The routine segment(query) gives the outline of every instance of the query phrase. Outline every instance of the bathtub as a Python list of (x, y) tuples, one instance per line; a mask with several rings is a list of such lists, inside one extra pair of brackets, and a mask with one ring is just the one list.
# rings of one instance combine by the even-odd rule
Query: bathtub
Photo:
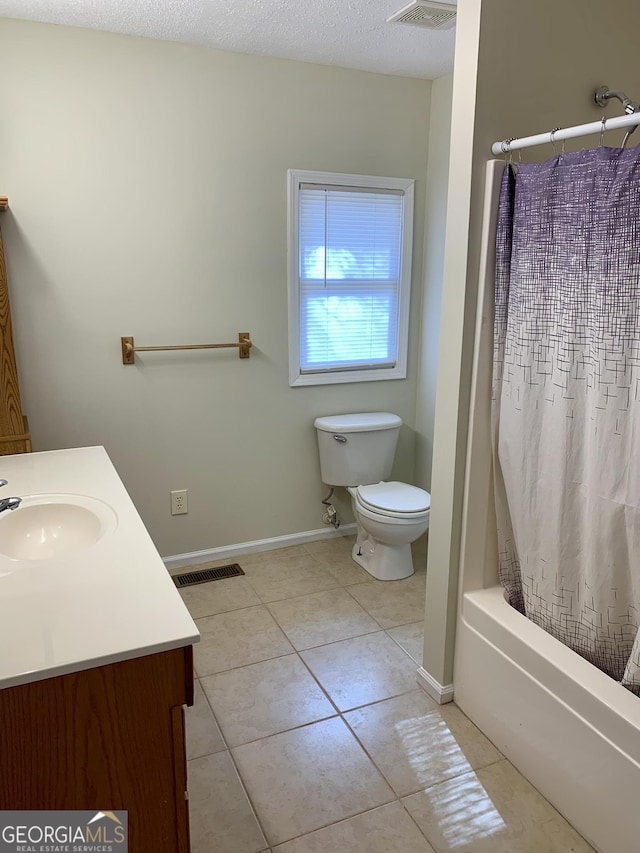
[(640, 849), (640, 698), (635, 696), (509, 606), (497, 581), (498, 561), (492, 487), (490, 419), (495, 228), (499, 185), (504, 163), (492, 160), (487, 167), (483, 228), (463, 512), (457, 628), (454, 667), (454, 693), (456, 703), (522, 773), (600, 853), (629, 853)]
[(635, 696), (516, 611), (505, 601), (502, 588), (497, 586), (463, 594), (456, 644), (455, 702), (525, 776), (600, 853), (623, 853), (640, 849), (640, 698)]

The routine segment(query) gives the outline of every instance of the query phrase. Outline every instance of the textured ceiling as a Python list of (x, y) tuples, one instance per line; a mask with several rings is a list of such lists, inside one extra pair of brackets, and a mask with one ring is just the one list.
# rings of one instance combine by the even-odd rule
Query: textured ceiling
[(398, 23), (386, 23), (386, 18), (407, 4), (410, 0), (246, 0), (242, 3), (232, 0), (0, 0), (0, 17), (13, 18), (93, 29), (208, 46), (231, 51), (299, 60), (389, 74), (432, 79), (452, 71), (455, 29), (438, 32)]

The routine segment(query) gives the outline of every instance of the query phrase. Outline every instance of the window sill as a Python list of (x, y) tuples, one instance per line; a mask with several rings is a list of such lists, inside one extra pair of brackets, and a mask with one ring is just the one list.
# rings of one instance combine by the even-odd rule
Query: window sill
[(318, 385), (324, 385), (405, 379), (407, 370), (399, 366), (394, 369), (338, 371), (333, 372), (296, 374), (290, 377), (290, 386), (294, 387)]

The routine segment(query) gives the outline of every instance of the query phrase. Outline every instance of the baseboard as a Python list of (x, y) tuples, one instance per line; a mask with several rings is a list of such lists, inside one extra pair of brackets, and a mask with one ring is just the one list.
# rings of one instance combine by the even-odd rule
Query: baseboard
[(192, 565), (229, 559), (247, 554), (284, 548), (319, 540), (336, 538), (342, 536), (352, 535), (356, 533), (358, 526), (354, 523), (342, 525), (339, 529), (329, 528), (324, 528), (253, 541), (166, 557), (162, 559), (170, 573)]
[(417, 672), (417, 680), (420, 687), (432, 698), (439, 704), (446, 704), (454, 700), (454, 684), (442, 685), (438, 682), (421, 666)]

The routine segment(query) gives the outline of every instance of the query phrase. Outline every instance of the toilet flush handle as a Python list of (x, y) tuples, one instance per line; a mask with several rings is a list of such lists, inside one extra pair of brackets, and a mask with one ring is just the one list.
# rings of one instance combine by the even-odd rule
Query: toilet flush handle
[(334, 434), (333, 436), (334, 440), (335, 440), (340, 443), (347, 443), (347, 438), (343, 435), (338, 434)]

